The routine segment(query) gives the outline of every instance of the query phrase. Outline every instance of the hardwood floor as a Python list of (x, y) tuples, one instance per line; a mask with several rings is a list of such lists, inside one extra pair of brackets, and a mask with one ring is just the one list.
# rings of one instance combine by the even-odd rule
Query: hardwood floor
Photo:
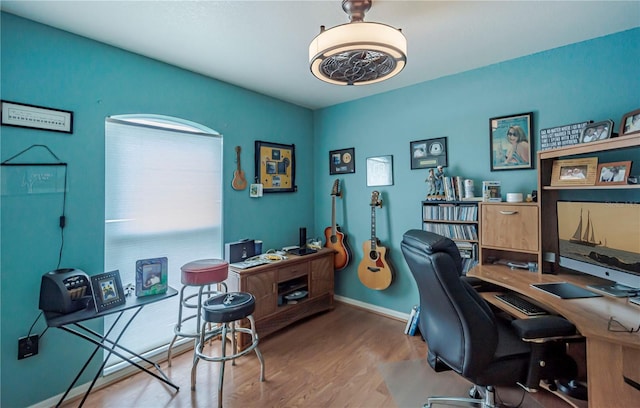
[[(450, 387), (468, 389), (468, 383), (450, 371), (450, 377), (442, 376), (419, 362), (426, 354), (426, 345), (418, 336), (410, 337), (403, 334), (404, 322), (396, 320), (338, 302), (335, 309), (305, 320), (260, 340), (259, 347), (265, 359), (266, 382), (259, 382), (259, 363), (254, 352), (236, 360), (236, 365), (226, 364), (224, 381), (223, 402), (224, 407), (398, 407), (380, 370), (381, 364), (395, 364), (412, 363), (429, 376), (435, 376), (431, 383), (439, 388), (434, 392), (448, 394)], [(164, 362), (160, 366), (181, 389), (177, 392), (148, 375), (140, 373), (92, 393), (85, 403), (84, 407), (211, 407), (217, 405), (217, 387), (219, 364), (202, 361), (198, 364), (196, 390), (190, 391), (191, 351), (172, 357), (172, 368)], [(528, 393), (521, 407), (568, 407), (565, 403), (552, 396), (530, 397)], [(418, 385), (418, 389), (413, 391), (418, 401), (426, 400), (429, 390)], [(76, 406), (80, 401), (70, 401), (65, 407)], [(219, 348), (219, 342), (213, 342), (214, 351)]]

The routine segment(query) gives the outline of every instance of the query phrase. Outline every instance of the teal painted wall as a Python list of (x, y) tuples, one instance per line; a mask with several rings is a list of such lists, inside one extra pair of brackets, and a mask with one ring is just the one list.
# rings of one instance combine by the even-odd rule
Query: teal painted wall
[[(420, 227), (420, 202), (426, 194), (426, 170), (409, 170), (409, 141), (448, 136), (449, 173), (476, 180), (476, 194), (481, 180), (496, 179), (503, 181), (504, 191), (530, 191), (536, 186), (536, 170), (489, 172), (488, 117), (534, 111), (534, 130), (587, 120), (613, 119), (617, 125), (622, 114), (640, 106), (640, 79), (637, 74), (637, 63), (640, 59), (640, 29), (633, 30), (506, 62), (314, 112), (99, 43), (2, 13), (1, 98), (74, 111), (74, 135), (1, 127), (1, 161), (33, 144), (46, 144), (69, 165), (69, 188), (63, 266), (75, 266), (92, 274), (103, 271), (103, 219), (104, 117), (111, 115), (142, 112), (182, 117), (217, 130), (224, 135), (225, 171), (224, 212), (225, 242), (245, 237), (263, 238), (266, 249), (296, 243), (298, 226), (307, 226), (310, 236), (320, 236), (330, 222), (332, 177), (328, 173), (328, 151), (348, 147), (356, 148), (356, 174), (342, 176), (344, 197), (337, 202), (337, 219), (348, 234), (355, 258), (347, 269), (337, 273), (336, 294), (405, 313), (419, 298), (398, 246), (404, 231)], [(64, 390), (90, 349), (70, 336), (50, 329), (42, 340), (39, 356), (16, 361), (17, 338), (25, 335), (38, 312), (37, 300), (41, 275), (55, 267), (59, 242), (58, 220), (60, 197), (2, 197), (1, 250), (1, 407), (32, 405)], [(251, 200), (247, 191), (237, 192), (229, 188), (234, 165), (234, 146), (242, 145), (244, 171), (253, 174), (253, 140), (296, 144), (298, 193), (274, 194)], [(365, 157), (393, 154), (395, 185), (381, 188), (384, 208), (377, 210), (377, 234), (390, 253), (398, 275), (389, 289), (378, 292), (365, 288), (357, 279), (357, 264), (362, 256), (362, 243), (370, 237), (370, 187), (366, 187)], [(36, 385), (33, 379), (55, 366), (55, 373)], [(41, 332), (44, 326), (41, 319), (34, 331)]]
[[(1, 130), (1, 161), (34, 144), (45, 144), (63, 161), (68, 162), (69, 183), (67, 201), (67, 223), (62, 266), (79, 268), (90, 274), (103, 272), (104, 196), (104, 121), (107, 116), (134, 113), (151, 113), (179, 117), (205, 125), (224, 135), (224, 236), (225, 242), (247, 237), (263, 239), (265, 248), (280, 247), (298, 242), (298, 226), (314, 229), (313, 184), (305, 181), (313, 179), (313, 116), (310, 110), (284, 102), (8, 14), (1, 13), (1, 99), (74, 111), (74, 131), (73, 135), (3, 126)], [(41, 275), (56, 268), (60, 240), (58, 224), (62, 203), (61, 194), (2, 197), (1, 276), (1, 406), (10, 408), (30, 405), (64, 391), (90, 351), (86, 344), (59, 330), (48, 330), (41, 341), (39, 355), (25, 360), (16, 360), (18, 338), (26, 335), (31, 324), (38, 315), (38, 298)], [(255, 139), (296, 145), (298, 192), (266, 195), (260, 199), (249, 198), (248, 189), (240, 192), (231, 189), (232, 174), (236, 167), (234, 147), (239, 144), (243, 149), (242, 164), (251, 181), (254, 170), (253, 155)], [(25, 157), (29, 160), (49, 159), (40, 148)], [(37, 333), (43, 332), (44, 325), (42, 318), (33, 330)], [(44, 369), (50, 374), (42, 382)], [(96, 365), (88, 371), (96, 372)]]
[[(612, 119), (617, 131), (622, 114), (640, 107), (640, 76), (637, 71), (640, 58), (640, 28), (512, 60), (356, 101), (338, 105), (314, 112), (315, 139), (316, 185), (315, 193), (317, 234), (321, 234), (324, 227), (330, 225), (331, 207), (330, 190), (336, 176), (329, 176), (327, 151), (355, 147), (356, 174), (340, 175), (345, 196), (337, 204), (337, 222), (344, 228), (354, 252), (354, 262), (336, 274), (336, 293), (356, 300), (407, 313), (418, 300), (417, 289), (402, 256), (400, 245), (403, 233), (412, 228), (421, 228), (421, 201), (425, 199), (427, 170), (410, 170), (409, 142), (446, 136), (448, 141), (448, 165), (444, 174), (461, 176), (475, 180), (476, 196), (481, 194), (481, 180), (501, 180), (504, 200), (506, 192), (530, 192), (537, 187), (536, 169), (490, 172), (489, 131), (489, 118), (533, 111), (536, 152), (539, 145), (538, 130), (588, 120), (598, 121)], [(396, 270), (395, 280), (386, 291), (374, 291), (361, 284), (357, 275), (357, 266), (363, 255), (362, 244), (370, 238), (370, 195), (375, 188), (382, 193), (383, 207), (377, 211), (377, 235), (388, 252)], [(393, 154), (394, 186), (366, 187), (366, 157)], [(637, 193), (620, 198), (640, 200)]]

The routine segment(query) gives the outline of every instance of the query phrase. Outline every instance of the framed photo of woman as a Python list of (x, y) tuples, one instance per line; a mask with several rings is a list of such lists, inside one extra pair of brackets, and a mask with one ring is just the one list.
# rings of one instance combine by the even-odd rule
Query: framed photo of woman
[(490, 141), (491, 171), (506, 170), (533, 169), (533, 133), (532, 124), (533, 112), (514, 115), (498, 117), (489, 119), (490, 125)]

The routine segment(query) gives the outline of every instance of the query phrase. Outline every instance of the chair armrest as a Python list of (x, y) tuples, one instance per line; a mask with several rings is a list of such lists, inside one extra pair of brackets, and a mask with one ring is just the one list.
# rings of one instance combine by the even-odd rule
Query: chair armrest
[(576, 329), (574, 325), (565, 319), (559, 316), (541, 316), (536, 318), (524, 319), (518, 319), (511, 322), (512, 326), (516, 332), (524, 341), (539, 342), (544, 342), (569, 337), (578, 337), (576, 333)]

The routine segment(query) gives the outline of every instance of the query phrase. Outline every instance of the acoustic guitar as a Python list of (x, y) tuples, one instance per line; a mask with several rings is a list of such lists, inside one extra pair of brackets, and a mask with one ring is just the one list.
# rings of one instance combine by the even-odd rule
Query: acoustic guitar
[(331, 226), (326, 228), (324, 232), (326, 240), (325, 247), (335, 249), (334, 264), (334, 270), (340, 270), (345, 268), (348, 264), (351, 258), (351, 252), (347, 242), (347, 238), (345, 233), (343, 233), (341, 227), (337, 225), (335, 216), (336, 208), (336, 197), (341, 197), (340, 184), (339, 180), (335, 180), (331, 193), (332, 199), (332, 213)]
[(247, 186), (247, 182), (244, 171), (241, 168), (241, 164), (240, 157), (241, 149), (240, 145), (235, 147), (236, 154), (237, 168), (234, 172), (234, 177), (232, 181), (232, 188), (235, 190), (244, 190)]
[(376, 236), (375, 208), (382, 208), (382, 200), (380, 200), (378, 191), (373, 191), (370, 204), (371, 208), (371, 239), (364, 242), (363, 247), (364, 256), (358, 267), (358, 275), (361, 282), (367, 287), (371, 289), (380, 290), (386, 289), (391, 284), (393, 276), (393, 271), (386, 259), (386, 248), (379, 245), (379, 241)]

